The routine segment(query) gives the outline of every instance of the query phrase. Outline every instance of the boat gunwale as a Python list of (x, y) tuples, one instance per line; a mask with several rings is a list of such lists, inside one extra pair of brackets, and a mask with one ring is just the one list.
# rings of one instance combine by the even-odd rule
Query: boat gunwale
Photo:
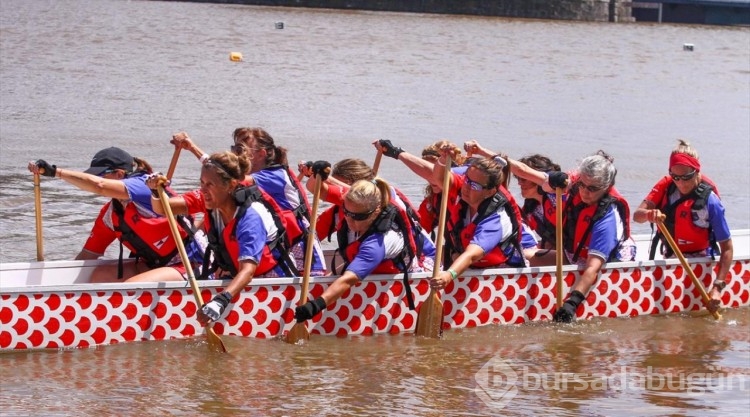
[[(190, 289), (188, 281), (116, 283), (85, 283), (17, 286), (13, 287), (3, 286), (0, 278), (0, 294), (67, 292), (76, 292), (118, 290), (126, 291), (175, 289)], [(98, 261), (45, 261), (37, 262), (0, 264), (0, 272), (22, 270), (76, 268), (99, 265), (102, 261), (108, 264), (110, 260)], [(556, 266), (544, 266), (542, 267), (472, 269), (463, 272), (459, 277), (468, 278), (472, 277), (515, 276), (526, 274), (537, 274), (550, 273), (554, 275), (556, 271)], [(659, 259), (646, 261), (614, 262), (603, 265), (601, 274), (609, 270), (680, 265), (680, 259)], [(282, 277), (272, 278), (256, 277), (245, 288), (285, 285), (301, 285), (303, 277)], [(402, 281), (403, 274), (380, 274), (367, 276), (363, 281)], [(232, 279), (224, 280), (198, 280), (200, 288), (209, 288), (226, 287)], [(330, 284), (340, 275), (311, 277), (310, 284)], [(410, 282), (432, 278), (431, 272), (409, 273)], [(719, 262), (709, 257), (689, 258), (689, 264), (709, 264)], [(565, 265), (562, 272), (572, 272), (581, 271), (584, 269), (576, 265)], [(750, 254), (733, 257), (732, 263), (750, 260)], [(32, 267), (23, 268), (24, 264)]]

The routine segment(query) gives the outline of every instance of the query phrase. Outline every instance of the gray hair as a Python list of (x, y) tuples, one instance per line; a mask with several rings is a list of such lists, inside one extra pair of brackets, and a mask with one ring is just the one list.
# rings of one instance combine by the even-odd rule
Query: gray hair
[(588, 156), (581, 161), (579, 168), (579, 173), (593, 179), (601, 185), (613, 186), (615, 183), (615, 179), (617, 171), (613, 163), (614, 159), (604, 151), (600, 150), (594, 155)]

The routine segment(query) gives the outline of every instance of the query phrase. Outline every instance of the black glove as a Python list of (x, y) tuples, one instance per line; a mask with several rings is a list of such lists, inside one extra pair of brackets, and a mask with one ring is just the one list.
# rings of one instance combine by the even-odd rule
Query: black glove
[(296, 307), (295, 312), (295, 318), (298, 322), (302, 322), (306, 320), (311, 319), (317, 315), (321, 312), (326, 308), (326, 303), (322, 297), (319, 297), (313, 301), (309, 301), (301, 306)]
[(566, 301), (561, 308), (556, 311), (553, 317), (554, 322), (568, 323), (572, 322), (575, 316), (576, 312), (576, 308), (570, 303)]
[(383, 153), (384, 155), (392, 158), (397, 159), (402, 152), (404, 152), (402, 148), (393, 145), (390, 140), (382, 140), (382, 138), (379, 142), (380, 146), (384, 148)]
[(577, 308), (580, 304), (586, 297), (580, 292), (575, 290), (571, 292), (569, 298), (565, 302), (560, 309), (558, 309), (555, 313), (552, 319), (556, 322), (568, 323), (572, 322), (575, 317)]
[(56, 165), (52, 165), (48, 164), (45, 160), (39, 158), (35, 163), (39, 169), (39, 173), (44, 176), (51, 177), (56, 177)]
[(550, 187), (563, 189), (567, 187), (568, 181), (568, 174), (564, 172), (560, 171), (553, 171), (548, 174), (548, 182)]
[(313, 175), (319, 175), (322, 180), (327, 180), (329, 176), (331, 171), (331, 164), (327, 161), (320, 160), (312, 163), (312, 171)]
[(224, 291), (217, 295), (209, 302), (204, 304), (201, 308), (201, 312), (206, 316), (212, 321), (217, 321), (221, 316), (232, 298), (231, 293)]

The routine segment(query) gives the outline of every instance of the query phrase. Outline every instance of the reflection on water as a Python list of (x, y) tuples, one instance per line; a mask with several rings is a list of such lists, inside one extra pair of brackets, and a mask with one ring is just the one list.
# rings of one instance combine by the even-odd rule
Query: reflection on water
[[(281, 341), (223, 337), (230, 355), (210, 353), (203, 339), (162, 342), (140, 342), (83, 350), (3, 354), (1, 407), (11, 413), (33, 409), (44, 415), (153, 415), (198, 415), (485, 415), (495, 413), (506, 415), (710, 415), (720, 410), (724, 414), (743, 415), (750, 406), (750, 308), (727, 311), (722, 321), (686, 315), (595, 320), (569, 325), (535, 323), (516, 326), (495, 326), (446, 332), (443, 340), (417, 338), (412, 335), (385, 335), (344, 338), (313, 336), (305, 345), (288, 345)], [(476, 391), (495, 396), (513, 386), (518, 390), (502, 410), (490, 407)], [(490, 385), (477, 376), (487, 364), (493, 365)], [(501, 365), (515, 374), (511, 381)]]

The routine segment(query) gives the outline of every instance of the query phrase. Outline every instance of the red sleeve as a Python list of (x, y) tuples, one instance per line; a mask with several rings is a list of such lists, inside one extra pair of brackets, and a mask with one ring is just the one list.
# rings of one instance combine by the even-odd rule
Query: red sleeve
[(432, 231), (432, 227), (435, 221), (435, 209), (432, 205), (431, 200), (432, 202), (432, 197), (425, 197), (419, 206), (418, 211), (420, 218), (420, 224), (424, 230), (428, 231), (428, 233)]
[(672, 181), (672, 180), (669, 176), (665, 176), (656, 183), (644, 200), (653, 203), (657, 207), (662, 203), (660, 202), (665, 201), (665, 198), (668, 187)]
[(92, 253), (99, 255), (103, 255), (107, 248), (117, 237), (116, 232), (107, 225), (104, 220), (105, 216), (110, 216), (110, 211), (111, 201), (102, 207), (98, 216), (95, 221), (88, 238), (84, 245), (84, 249)]
[(344, 196), (348, 189), (342, 186), (330, 184), (329, 185), (326, 195), (325, 201), (335, 205), (339, 205), (343, 204)]
[(188, 214), (193, 215), (198, 213), (202, 213), (206, 211), (202, 192), (199, 190), (192, 190), (182, 195), (182, 199), (183, 198), (187, 207)]

